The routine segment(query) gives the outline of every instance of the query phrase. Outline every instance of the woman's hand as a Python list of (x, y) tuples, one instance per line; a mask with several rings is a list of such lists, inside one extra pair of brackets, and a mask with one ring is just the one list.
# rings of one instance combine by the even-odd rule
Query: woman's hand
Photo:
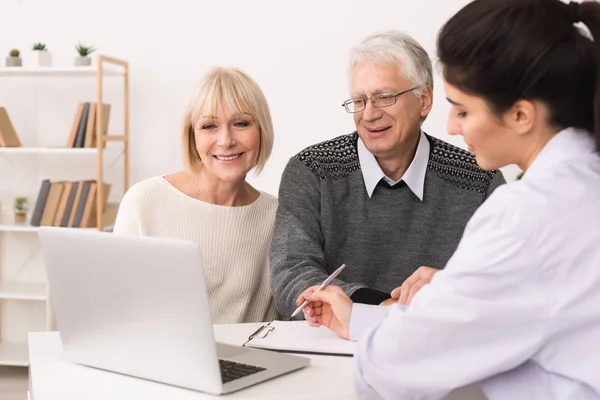
[(429, 267), (421, 266), (408, 278), (403, 282), (401, 286), (393, 290), (391, 294), (392, 298), (397, 300), (401, 305), (408, 305), (412, 300), (415, 294), (425, 285), (431, 282), (433, 277), (439, 270)]
[(309, 287), (296, 301), (296, 305), (301, 305), (305, 299), (311, 302), (303, 309), (306, 321), (312, 326), (317, 327), (321, 325), (325, 326), (343, 338), (349, 339), (349, 335), (350, 317), (353, 303), (343, 290), (337, 286), (333, 285), (329, 285), (318, 293), (314, 293), (318, 286)]

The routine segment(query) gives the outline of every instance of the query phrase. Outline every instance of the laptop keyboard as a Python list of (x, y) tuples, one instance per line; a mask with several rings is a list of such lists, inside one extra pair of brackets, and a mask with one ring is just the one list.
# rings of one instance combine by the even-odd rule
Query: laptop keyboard
[(227, 383), (240, 378), (259, 372), (266, 370), (265, 368), (250, 365), (223, 360), (219, 360), (220, 367), (222, 379), (222, 383)]

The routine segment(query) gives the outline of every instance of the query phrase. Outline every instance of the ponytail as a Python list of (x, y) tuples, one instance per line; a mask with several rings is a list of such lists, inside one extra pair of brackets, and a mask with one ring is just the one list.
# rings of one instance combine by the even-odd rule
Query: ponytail
[(600, 4), (594, 1), (585, 1), (580, 4), (572, 2), (567, 5), (569, 15), (573, 18), (574, 22), (581, 21), (587, 28), (591, 34), (594, 40), (594, 45), (598, 58), (598, 62), (595, 85), (595, 89), (593, 101), (594, 131), (598, 149), (600, 149)]

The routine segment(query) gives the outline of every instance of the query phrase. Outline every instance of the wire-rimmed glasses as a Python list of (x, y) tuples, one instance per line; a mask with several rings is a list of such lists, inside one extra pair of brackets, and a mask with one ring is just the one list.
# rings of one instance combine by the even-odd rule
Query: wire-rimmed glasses
[(354, 98), (346, 100), (342, 105), (348, 113), (355, 113), (363, 111), (366, 107), (368, 99), (370, 100), (373, 107), (377, 108), (381, 108), (390, 106), (396, 103), (397, 97), (401, 95), (421, 87), (417, 86), (401, 92), (391, 92), (379, 93), (367, 98)]

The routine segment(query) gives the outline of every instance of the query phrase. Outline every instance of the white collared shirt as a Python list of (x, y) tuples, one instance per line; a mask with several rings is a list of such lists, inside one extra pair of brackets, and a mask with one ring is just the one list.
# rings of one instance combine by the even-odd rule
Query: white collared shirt
[(430, 284), (423, 287), (407, 308), (397, 305), (383, 307), (353, 304), (350, 331), (351, 339), (359, 341), (355, 357), (357, 388), (368, 399), (438, 399), (457, 387), (479, 383), (489, 400), (504, 399), (529, 400), (541, 399), (582, 400), (600, 399), (600, 158), (595, 151), (595, 142), (587, 132), (567, 128), (552, 138), (538, 155), (521, 180), (500, 186), (475, 213), (467, 226), (457, 249), (444, 270), (437, 272)]
[(421, 132), (418, 145), (413, 160), (404, 174), (398, 181), (395, 181), (385, 175), (373, 154), (369, 152), (361, 138), (358, 136), (357, 150), (362, 173), (368, 195), (371, 197), (377, 185), (381, 179), (384, 179), (388, 184), (392, 186), (403, 180), (411, 190), (421, 201), (423, 200), (424, 184), (425, 177), (429, 160), (430, 146), (429, 142), (422, 130)]

